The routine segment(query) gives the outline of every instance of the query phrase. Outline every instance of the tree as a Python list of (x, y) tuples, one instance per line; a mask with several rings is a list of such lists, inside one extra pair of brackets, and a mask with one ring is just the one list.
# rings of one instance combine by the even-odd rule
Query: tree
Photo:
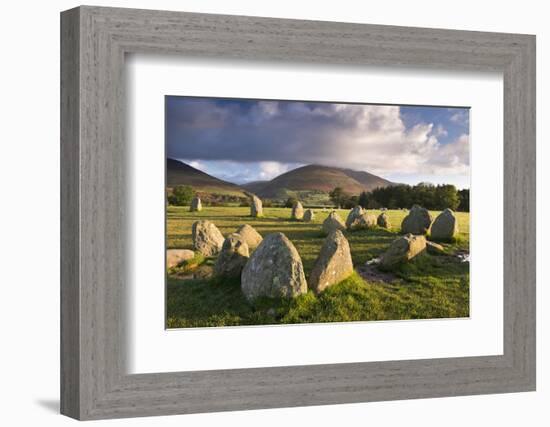
[(360, 193), (358, 201), (358, 205), (366, 209), (369, 201), (369, 198), (366, 192), (364, 191)]
[(289, 197), (288, 197), (284, 205), (284, 207), (289, 208), (293, 208), (294, 206), (298, 201), (298, 200), (296, 197), (292, 196)]
[(438, 185), (435, 190), (435, 197), (433, 209), (442, 210), (449, 208), (455, 211), (458, 207), (460, 202), (459, 193), (454, 185)]
[(436, 209), (435, 204), (435, 198), (436, 188), (433, 184), (427, 183), (420, 183), (412, 188), (413, 204), (417, 204), (424, 207), (428, 209)]
[(358, 205), (358, 196), (353, 196), (345, 195), (347, 196), (343, 198), (341, 202), (341, 207), (346, 209), (350, 209), (353, 208)]
[(458, 211), (467, 212), (471, 211), (470, 210), (469, 195), (469, 189), (458, 190), (459, 201), (460, 200), (459, 204), (457, 208)]
[(364, 206), (368, 209), (379, 209), (383, 207), (382, 205), (373, 198), (369, 198), (366, 206)]
[(341, 187), (335, 187), (329, 194), (329, 196), (331, 200), (336, 206), (340, 207), (344, 205), (347, 199), (349, 199), (349, 195), (346, 193), (344, 191)]
[(182, 186), (175, 186), (172, 191), (172, 194), (168, 196), (168, 200), (169, 204), (177, 206), (181, 206), (190, 205), (191, 201), (195, 196), (195, 192), (191, 186), (186, 185)]
[(429, 183), (422, 183), (412, 186), (403, 184), (390, 186), (382, 188), (377, 188), (368, 193), (359, 197), (362, 206), (361, 200), (367, 199), (367, 208), (387, 207), (388, 209), (405, 208), (410, 209), (412, 205), (417, 204), (431, 210), (442, 210), (448, 208), (456, 210), (460, 203), (461, 199), (457, 190), (454, 185), (439, 185), (435, 186)]

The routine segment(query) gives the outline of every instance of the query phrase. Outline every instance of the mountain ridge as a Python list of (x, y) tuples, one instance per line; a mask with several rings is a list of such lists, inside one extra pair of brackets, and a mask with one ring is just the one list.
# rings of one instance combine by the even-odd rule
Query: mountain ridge
[(178, 160), (167, 158), (167, 186), (172, 187), (176, 185), (191, 185), (198, 191), (217, 191), (241, 195), (252, 193), (264, 198), (286, 198), (290, 192), (311, 192), (328, 193), (336, 187), (341, 187), (347, 194), (358, 195), (363, 191), (367, 192), (379, 187), (396, 185), (392, 182), (368, 172), (336, 167), (312, 164), (303, 166), (284, 173), (268, 181), (253, 181), (240, 185), (219, 179)]
[(367, 192), (379, 187), (394, 185), (394, 183), (385, 179), (372, 174), (368, 172), (336, 167), (312, 164), (291, 170), (276, 177), (262, 185), (257, 182), (248, 183), (241, 186), (244, 188), (254, 189), (257, 195), (268, 198), (277, 197), (282, 189), (297, 191), (315, 191), (330, 192), (336, 187), (340, 187), (349, 194), (359, 194), (363, 191)]
[(233, 195), (245, 197), (245, 191), (237, 185), (220, 179), (210, 175), (179, 160), (168, 158), (166, 160), (166, 186), (171, 188), (178, 185), (189, 185), (199, 192), (209, 192)]

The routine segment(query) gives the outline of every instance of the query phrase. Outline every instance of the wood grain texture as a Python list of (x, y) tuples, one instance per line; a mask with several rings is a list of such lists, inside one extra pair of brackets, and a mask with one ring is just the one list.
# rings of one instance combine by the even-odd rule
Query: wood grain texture
[[(94, 419), (297, 406), (535, 390), (535, 36), (233, 16), (90, 7), (82, 7), (62, 13), (62, 268), (62, 372), (61, 385), (62, 413), (78, 419)], [(195, 57), (252, 60), (287, 61), (296, 64), (316, 63), (350, 67), (376, 65), (463, 70), (501, 71), (504, 76), (505, 215), (504, 222), (504, 355), (497, 356), (381, 362), (128, 375), (125, 366), (126, 349), (125, 300), (128, 269), (126, 253), (129, 237), (125, 222), (127, 203), (125, 196), (128, 165), (126, 161), (124, 55), (128, 53), (174, 54)]]
[(79, 78), (79, 10), (71, 10), (64, 14), (61, 21), (61, 77), (62, 98), (60, 115), (62, 124), (60, 130), (61, 142), (60, 159), (61, 169), (61, 255), (61, 331), (60, 344), (61, 366), (60, 375), (61, 397), (61, 412), (73, 417), (78, 417), (80, 413), (80, 384), (79, 377), (80, 369), (79, 322), (80, 318), (79, 257), (79, 138)]

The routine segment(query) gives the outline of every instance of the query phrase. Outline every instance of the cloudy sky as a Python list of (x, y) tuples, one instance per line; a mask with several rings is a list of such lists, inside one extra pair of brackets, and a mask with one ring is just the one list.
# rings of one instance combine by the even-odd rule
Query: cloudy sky
[(319, 164), (367, 171), (395, 182), (414, 184), (419, 182), (450, 183), (460, 188), (469, 188), (469, 110), (465, 108), (372, 105), (287, 101), (267, 101), (232, 99), (181, 97), (167, 96), (166, 101), (166, 148), (168, 157), (179, 159), (216, 177), (236, 183), (271, 179), (284, 172), (306, 164)]

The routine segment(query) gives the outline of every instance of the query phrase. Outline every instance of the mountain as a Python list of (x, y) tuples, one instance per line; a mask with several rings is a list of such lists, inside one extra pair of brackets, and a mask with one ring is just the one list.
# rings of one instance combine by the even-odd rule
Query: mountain
[(357, 195), (364, 191), (369, 191), (375, 188), (393, 185), (392, 182), (367, 172), (341, 168), (317, 165), (308, 165), (290, 171), (276, 177), (270, 181), (254, 181), (240, 186), (214, 177), (178, 160), (167, 158), (167, 187), (171, 188), (177, 185), (191, 185), (202, 197), (207, 195), (247, 197), (247, 193), (253, 193), (263, 198), (284, 199), (290, 196), (295, 196), (306, 202), (313, 204), (320, 203), (329, 203), (328, 193), (336, 187), (340, 187), (349, 194)]
[(364, 171), (357, 171), (349, 169), (341, 169), (345, 174), (354, 179), (364, 186), (365, 191), (370, 191), (376, 188), (380, 187), (384, 187), (396, 184), (385, 179)]
[(212, 193), (230, 195), (245, 197), (244, 191), (241, 187), (214, 177), (187, 164), (174, 159), (168, 158), (166, 165), (167, 170), (166, 179), (166, 183), (167, 187), (173, 187), (177, 185), (189, 185), (199, 192)]
[(317, 165), (308, 165), (290, 171), (283, 174), (266, 183), (256, 182), (243, 185), (243, 186), (261, 197), (272, 198), (277, 198), (282, 197), (289, 191), (316, 191), (328, 193), (336, 187), (340, 187), (349, 194), (357, 195), (364, 191), (369, 191), (379, 187), (383, 187), (393, 185), (393, 183), (387, 180), (367, 172), (341, 168)]
[(270, 182), (271, 181), (252, 181), (241, 185), (242, 188), (250, 192), (255, 194), (258, 192)]

